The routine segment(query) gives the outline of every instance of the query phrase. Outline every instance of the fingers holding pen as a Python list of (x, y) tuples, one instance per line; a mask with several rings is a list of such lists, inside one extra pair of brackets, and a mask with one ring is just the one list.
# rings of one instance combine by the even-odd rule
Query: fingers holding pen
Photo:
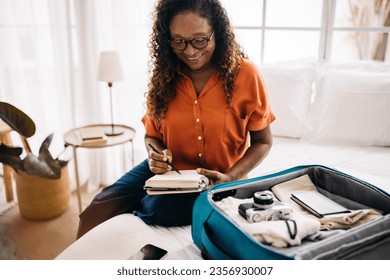
[(164, 150), (161, 154), (152, 150), (149, 150), (148, 154), (149, 156), (148, 161), (149, 167), (152, 172), (156, 174), (160, 174), (165, 173), (171, 170), (171, 168), (167, 163), (167, 161), (171, 161), (172, 159), (172, 155), (170, 151), (168, 150)]
[(166, 158), (165, 162), (166, 161), (167, 161), (171, 163), (172, 161), (173, 156), (172, 158), (172, 152), (168, 149), (164, 149), (162, 152), (162, 153)]

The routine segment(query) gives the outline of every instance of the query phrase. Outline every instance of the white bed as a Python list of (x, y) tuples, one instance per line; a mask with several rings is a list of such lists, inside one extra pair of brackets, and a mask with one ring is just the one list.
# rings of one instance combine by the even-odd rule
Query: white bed
[[(315, 164), (325, 165), (360, 178), (390, 193), (390, 110), (390, 65), (369, 63), (334, 65), (325, 64), (315, 61), (300, 61), (260, 67), (266, 82), (272, 107), (277, 119), (272, 125), (274, 144), (270, 153), (261, 165), (250, 173), (251, 178), (276, 172), (300, 165)], [(201, 259), (200, 251), (191, 240), (191, 226), (172, 228), (147, 226), (138, 218), (128, 213), (111, 219), (93, 229), (62, 252), (56, 259), (127, 259), (144, 245), (149, 242), (168, 250), (167, 259)]]
[[(148, 242), (168, 250), (167, 259), (202, 259), (200, 251), (191, 240), (191, 226), (167, 228), (156, 226), (149, 226), (137, 217), (130, 214), (124, 214), (113, 218), (93, 229), (74, 243), (60, 254), (56, 259), (87, 259), (91, 260), (102, 259), (112, 259), (116, 260), (127, 259)], [(276, 138), (272, 151), (260, 167), (251, 173), (251, 177), (259, 176), (289, 168), (294, 166), (308, 164), (320, 164), (329, 166), (356, 176), (374, 184), (390, 193), (390, 148), (368, 147), (354, 147), (321, 145), (309, 144), (290, 139)]]

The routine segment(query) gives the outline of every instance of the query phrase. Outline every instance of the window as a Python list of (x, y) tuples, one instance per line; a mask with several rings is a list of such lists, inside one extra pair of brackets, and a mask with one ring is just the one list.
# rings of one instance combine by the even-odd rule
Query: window
[(236, 30), (237, 36), (244, 50), (254, 62), (264, 63), (302, 58), (313, 57), (323, 58), (329, 60), (345, 61), (368, 60), (390, 61), (390, 45), (389, 41), (390, 23), (390, 0), (375, 0), (369, 1), (357, 0), (248, 0), (222, 0)]
[(387, 61), (390, 60), (389, 40), (390, 22), (390, 0), (374, 0), (370, 1), (354, 0), (337, 0), (335, 8), (335, 18), (333, 31), (332, 50), (332, 58), (339, 60), (354, 60), (358, 59), (363, 60), (386, 60), (386, 50), (389, 50), (387, 56)]

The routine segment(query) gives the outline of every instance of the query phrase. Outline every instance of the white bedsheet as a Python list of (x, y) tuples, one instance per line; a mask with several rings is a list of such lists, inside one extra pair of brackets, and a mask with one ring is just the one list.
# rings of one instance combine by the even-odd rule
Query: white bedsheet
[(122, 260), (127, 259), (134, 254), (146, 244), (150, 243), (167, 250), (169, 254), (163, 259), (201, 259), (199, 251), (192, 241), (191, 234), (191, 226), (179, 227), (171, 227), (169, 228), (157, 226), (148, 226), (139, 218), (131, 214), (122, 214), (107, 221), (96, 227), (76, 241), (69, 247), (62, 252), (56, 259), (81, 259), (96, 260), (100, 259), (111, 260)]
[[(200, 251), (192, 241), (191, 226), (170, 228), (148, 226), (139, 219), (131, 214), (124, 214), (113, 218), (98, 226), (76, 241), (59, 255), (56, 259), (127, 259), (144, 245), (150, 243), (166, 249), (168, 253), (165, 259), (201, 259)], [(275, 138), (273, 147), (269, 155), (260, 166), (250, 173), (250, 177), (256, 177), (280, 171), (295, 166), (311, 164), (321, 164), (347, 173), (367, 181), (390, 193), (390, 147), (359, 147), (311, 144), (294, 139), (280, 138)]]

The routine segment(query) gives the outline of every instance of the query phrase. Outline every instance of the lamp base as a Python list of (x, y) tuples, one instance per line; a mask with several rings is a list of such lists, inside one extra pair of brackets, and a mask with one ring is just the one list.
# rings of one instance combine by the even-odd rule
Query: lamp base
[(106, 131), (105, 134), (107, 136), (116, 136), (121, 135), (125, 132), (124, 131), (120, 131), (116, 130), (117, 131), (113, 131), (109, 130), (111, 131)]

